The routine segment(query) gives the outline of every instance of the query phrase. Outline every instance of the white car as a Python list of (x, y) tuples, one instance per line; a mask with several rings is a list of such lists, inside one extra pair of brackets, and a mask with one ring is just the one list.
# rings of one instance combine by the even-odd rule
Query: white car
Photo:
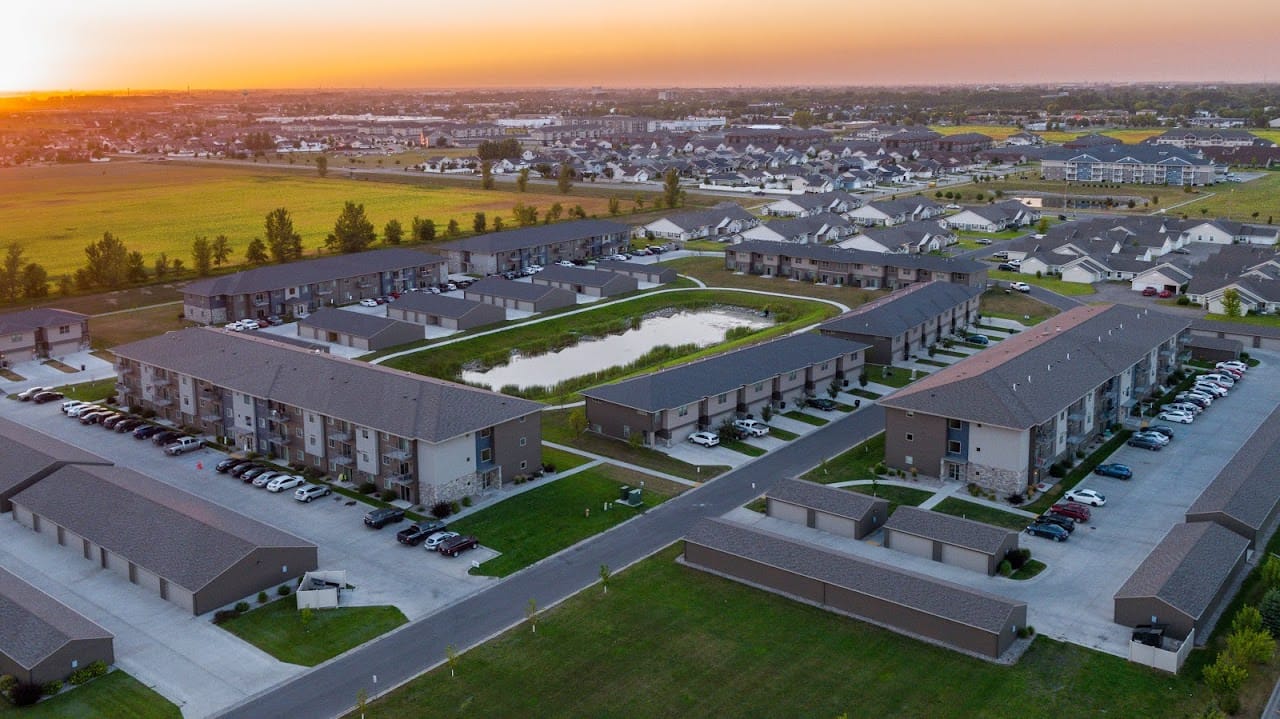
[(78, 418), (85, 414), (96, 411), (101, 411), (104, 409), (97, 405), (90, 403), (85, 403), (69, 409), (66, 413), (68, 417)]
[(1190, 402), (1175, 402), (1163, 406), (1160, 408), (1162, 412), (1169, 411), (1185, 412), (1193, 415), (1197, 415), (1203, 411), (1203, 408)]
[(962, 206), (952, 203), (954, 204), (947, 204), (944, 209), (951, 210), (960, 210)]
[(234, 332), (240, 332), (246, 329), (244, 325), (239, 321), (234, 321), (225, 325), (224, 329)]
[(717, 446), (720, 442), (718, 435), (716, 433), (704, 431), (700, 431), (694, 433), (689, 436), (688, 441), (700, 445), (707, 447)]
[(275, 477), (266, 485), (266, 489), (270, 492), (275, 493), (298, 487), (305, 483), (304, 478), (298, 475), (284, 475)]
[(1234, 369), (1243, 373), (1248, 371), (1249, 367), (1246, 363), (1233, 360), (1220, 362), (1215, 365), (1215, 369)]
[(46, 391), (52, 391), (54, 387), (39, 386), (32, 387), (20, 392), (16, 396), (21, 401), (28, 401), (38, 393)]
[(1010, 282), (1010, 288), (1017, 291), (1025, 293), (1029, 293), (1031, 291), (1031, 287), (1028, 283), (1024, 282)]
[(1194, 415), (1184, 412), (1170, 410), (1159, 414), (1158, 418), (1162, 420), (1187, 424), (1191, 424), (1194, 420)]
[(69, 400), (62, 403), (61, 408), (61, 412), (64, 414), (69, 414), (72, 410), (90, 403), (80, 400)]
[(1093, 489), (1076, 489), (1068, 492), (1063, 496), (1067, 500), (1095, 507), (1100, 507), (1106, 505), (1106, 500), (1105, 496)]
[(740, 419), (733, 422), (733, 426), (740, 431), (752, 437), (763, 437), (769, 434), (769, 426), (763, 423), (753, 419)]
[(540, 272), (544, 269), (541, 265), (531, 264), (526, 267), (524, 271), (525, 275), (531, 275)]
[(1229, 389), (1234, 387), (1236, 380), (1234, 377), (1224, 372), (1225, 373), (1208, 374), (1197, 377), (1197, 381), (1208, 381), (1222, 385)]
[(325, 485), (309, 485), (302, 486), (295, 490), (294, 499), (300, 502), (309, 503), (314, 499), (331, 494), (331, 489)]
[(425, 539), (423, 543), (424, 548), (429, 551), (434, 551), (438, 550), (439, 546), (446, 541), (455, 537), (460, 536), (459, 533), (450, 531), (440, 531), (432, 534)]
[(575, 266), (573, 262), (569, 260), (560, 260), (555, 263), (557, 266), (568, 267), (573, 267)]
[(245, 330), (255, 330), (259, 329), (264, 325), (260, 322), (253, 319), (245, 319), (240, 321), (240, 323)]
[(1215, 397), (1224, 397), (1229, 392), (1226, 388), (1217, 384), (1206, 382), (1198, 382), (1192, 386), (1192, 390), (1210, 394)]
[(378, 303), (374, 299), (370, 298), (366, 298), (359, 302), (360, 306), (374, 308), (378, 307)]
[(1137, 432), (1136, 432), (1134, 436), (1150, 439), (1159, 443), (1163, 446), (1170, 444), (1171, 438), (1160, 432), (1157, 432), (1153, 430), (1142, 430)]

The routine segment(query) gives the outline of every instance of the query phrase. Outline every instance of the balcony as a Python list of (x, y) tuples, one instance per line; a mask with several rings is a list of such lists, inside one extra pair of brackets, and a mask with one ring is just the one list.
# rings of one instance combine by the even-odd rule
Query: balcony
[(353, 438), (353, 433), (349, 430), (340, 430), (334, 429), (327, 432), (326, 435), (327, 439), (338, 441), (347, 442)]
[(332, 459), (334, 465), (346, 467), (352, 465), (354, 462), (352, 457), (343, 455), (344, 456), (339, 456)]
[(201, 421), (213, 423), (218, 423), (222, 421), (222, 417), (221, 413), (209, 412), (204, 412), (198, 417)]
[(412, 454), (406, 450), (398, 448), (393, 448), (382, 453), (382, 456), (391, 460), (402, 461), (412, 458)]
[(385, 481), (387, 485), (391, 485), (407, 487), (412, 487), (416, 485), (416, 481), (412, 474), (398, 474), (385, 477)]
[(272, 421), (279, 423), (286, 423), (292, 420), (293, 418), (289, 413), (278, 410), (271, 410), (268, 415), (268, 418)]

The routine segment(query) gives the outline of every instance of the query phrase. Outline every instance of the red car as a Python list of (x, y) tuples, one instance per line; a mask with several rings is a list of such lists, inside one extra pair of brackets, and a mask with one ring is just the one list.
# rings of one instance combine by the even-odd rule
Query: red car
[(1089, 508), (1084, 505), (1074, 502), (1062, 502), (1052, 506), (1051, 511), (1070, 518), (1078, 522), (1086, 522), (1090, 519), (1091, 513)]
[(1157, 296), (1158, 292), (1156, 288), (1152, 287), (1146, 287), (1142, 292), (1142, 296), (1147, 297)]
[(1173, 298), (1174, 294), (1171, 290), (1165, 289), (1160, 291), (1158, 295), (1159, 298), (1166, 299)]

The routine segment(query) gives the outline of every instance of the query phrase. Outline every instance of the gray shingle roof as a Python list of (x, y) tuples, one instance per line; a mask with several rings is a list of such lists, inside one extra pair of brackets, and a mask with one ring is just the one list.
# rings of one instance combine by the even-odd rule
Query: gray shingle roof
[(708, 209), (692, 210), (676, 213), (663, 218), (683, 229), (690, 230), (706, 226), (715, 226), (726, 220), (741, 220), (748, 221), (753, 220), (754, 216), (739, 205), (731, 202), (725, 202)]
[(821, 511), (834, 515), (859, 520), (863, 518), (879, 504), (887, 508), (888, 501), (858, 492), (796, 479), (784, 479), (767, 493), (767, 497), (792, 504)]
[(618, 273), (580, 267), (568, 267), (557, 265), (550, 265), (533, 277), (533, 280), (541, 280), (559, 282), (565, 282), (592, 287), (603, 287), (612, 282), (618, 281), (619, 277)]
[(0, 334), (15, 334), (40, 328), (66, 324), (77, 324), (88, 317), (84, 314), (53, 308), (35, 308), (27, 310), (0, 314)]
[(428, 292), (404, 293), (395, 303), (396, 308), (428, 313), (436, 316), (450, 318), (460, 318), (485, 305), (473, 300), (434, 294)]
[(918, 381), (877, 401), (884, 406), (1022, 430), (1041, 423), (1080, 397), (1139, 361), (1158, 345), (1174, 337), (1190, 325), (1189, 319), (1125, 306), (1094, 305), (1075, 308)]
[(650, 412), (679, 407), (704, 397), (717, 395), (813, 364), (865, 349), (868, 345), (836, 338), (807, 333), (778, 339), (709, 357), (658, 372), (592, 388), (581, 392), (585, 396)]
[(203, 296), (231, 295), (262, 292), (362, 275), (445, 262), (443, 257), (411, 249), (393, 248), (352, 254), (338, 255), (285, 264), (264, 266), (224, 276), (194, 281), (181, 288), (184, 294)]
[(1009, 630), (1015, 609), (1026, 604), (861, 558), (836, 553), (823, 548), (720, 520), (705, 520), (692, 527), (685, 540), (881, 599), (994, 633)]
[(21, 666), (29, 670), (71, 641), (83, 639), (112, 639), (113, 635), (97, 624), (6, 570), (0, 568), (0, 653), (12, 659)]
[(972, 520), (908, 506), (900, 506), (885, 524), (885, 528), (935, 540), (989, 554), (995, 554), (1015, 532), (1007, 529)]
[(620, 233), (628, 233), (630, 228), (626, 224), (605, 220), (581, 220), (577, 221), (527, 227), (486, 234), (441, 245), (442, 249), (489, 253), (508, 251)]
[(1256, 532), (1260, 530), (1274, 511), (1280, 499), (1280, 472), (1275, 471), (1280, 465), (1280, 408), (1271, 413), (1242, 449), (1232, 458), (1187, 510), (1187, 516), (1221, 513), (1233, 518), (1250, 527)]
[(298, 321), (300, 325), (323, 330), (345, 333), (358, 337), (373, 338), (385, 331), (400, 326), (416, 326), (403, 321), (336, 308), (323, 308)]
[(311, 543), (169, 485), (121, 467), (72, 467), (64, 468), (15, 496), (14, 502), (161, 577), (194, 592), (201, 589), (257, 549), (274, 547), (311, 548)]
[(642, 263), (625, 261), (600, 260), (596, 264), (597, 270), (623, 273), (645, 272), (655, 274), (669, 274), (673, 277), (677, 274), (676, 270), (670, 267), (659, 264)]
[(523, 301), (538, 301), (549, 296), (564, 295), (571, 295), (576, 303), (576, 294), (563, 289), (494, 277), (490, 277), (476, 282), (464, 290), (464, 296), (476, 295), (515, 299)]
[(727, 247), (728, 252), (747, 252), (770, 255), (859, 264), (970, 274), (986, 270), (988, 265), (979, 261), (963, 258), (940, 257), (935, 255), (917, 254), (880, 253), (871, 251), (847, 249), (815, 244), (796, 244), (758, 240), (749, 240)]
[(819, 330), (887, 337), (897, 336), (967, 302), (982, 293), (982, 288), (954, 283), (934, 281), (925, 283), (916, 283), (859, 307), (819, 326)]
[(119, 356), (185, 374), (256, 397), (268, 398), (399, 436), (438, 442), (541, 410), (541, 404), (472, 387), (325, 354), (319, 354), (213, 328), (194, 328), (157, 336), (112, 349)]
[(1200, 157), (1194, 152), (1167, 145), (1098, 145), (1087, 149), (1051, 148), (1043, 153), (1042, 160), (1068, 161), (1072, 160), (1114, 163), (1129, 162), (1144, 164), (1204, 166), (1213, 164), (1211, 160)]
[(1236, 563), (1247, 550), (1250, 541), (1215, 523), (1207, 522), (1176, 524), (1154, 548), (1115, 595), (1115, 599), (1157, 597), (1189, 615), (1198, 619), (1208, 609), (1235, 567)]
[(32, 477), (51, 470), (64, 464), (80, 463), (108, 465), (110, 461), (17, 423), (0, 418), (0, 473), (0, 495), (4, 495)]

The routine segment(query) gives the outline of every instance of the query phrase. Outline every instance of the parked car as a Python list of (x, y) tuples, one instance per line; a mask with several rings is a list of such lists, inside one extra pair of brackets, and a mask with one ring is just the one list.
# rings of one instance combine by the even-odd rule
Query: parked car
[(399, 543), (415, 546), (431, 536), (444, 531), (447, 526), (437, 518), (416, 523), (398, 532), (396, 538)]
[(104, 419), (101, 423), (104, 429), (113, 430), (121, 422), (131, 419), (131, 416), (125, 413), (118, 413), (113, 416)]
[(1099, 465), (1094, 469), (1094, 473), (1099, 475), (1112, 477), (1118, 479), (1127, 480), (1131, 478), (1133, 474), (1131, 468), (1126, 465), (1117, 463), (1109, 463)]
[(172, 443), (165, 446), (163, 451), (172, 456), (177, 456), (193, 450), (197, 450), (203, 447), (203, 442), (196, 437), (185, 436)]
[(1142, 290), (1142, 296), (1147, 297), (1154, 297), (1158, 295), (1158, 290), (1154, 287), (1148, 286)]
[(262, 323), (255, 319), (245, 319), (240, 321), (240, 323), (245, 330), (258, 330), (263, 326)]
[(1220, 373), (1207, 374), (1199, 376), (1196, 381), (1209, 381), (1229, 389), (1233, 388), (1236, 383), (1236, 379), (1232, 376), (1225, 372), (1218, 372)]
[(88, 425), (100, 423), (106, 417), (115, 413), (111, 410), (97, 409), (96, 410), (80, 414), (78, 418), (81, 424)]
[(1070, 533), (1065, 529), (1055, 524), (1044, 522), (1037, 522), (1028, 526), (1025, 531), (1029, 534), (1046, 538), (1060, 542), (1066, 541)]
[(1193, 413), (1175, 410), (1167, 410), (1157, 415), (1158, 419), (1185, 424), (1189, 424), (1193, 423), (1195, 418)]
[(1158, 297), (1162, 299), (1168, 299), (1174, 296), (1174, 292), (1168, 289), (1164, 289), (1159, 292)]
[(1203, 408), (1207, 408), (1211, 405), (1214, 398), (1210, 394), (1196, 392), (1192, 390), (1181, 392), (1175, 396), (1176, 401), (1189, 402), (1199, 405)]
[(739, 419), (733, 421), (733, 427), (747, 435), (753, 437), (763, 437), (769, 434), (770, 427), (763, 423), (753, 419)]
[(720, 443), (720, 439), (716, 433), (704, 431), (700, 431), (694, 433), (689, 436), (688, 441), (700, 445), (707, 447), (711, 447), (716, 446)]
[(1069, 533), (1073, 532), (1076, 526), (1075, 521), (1068, 517), (1049, 511), (1036, 518), (1035, 522), (1039, 523), (1054, 524), (1064, 529)]
[(1233, 367), (1224, 367), (1215, 369), (1215, 373), (1224, 374), (1238, 381), (1244, 377), (1245, 372)]
[(1151, 451), (1160, 451), (1164, 445), (1148, 437), (1133, 436), (1129, 439), (1126, 444), (1132, 447), (1150, 450)]
[(803, 405), (824, 411), (833, 411), (837, 409), (837, 403), (833, 400), (828, 398), (812, 397), (806, 397), (803, 402)]
[(273, 493), (277, 493), (298, 487), (306, 482), (301, 475), (290, 475), (289, 474), (274, 477), (266, 486), (267, 491)]
[(238, 465), (228, 472), (229, 475), (236, 478), (243, 478), (244, 475), (253, 470), (257, 469), (261, 469), (265, 470), (266, 468), (255, 462), (250, 461), (240, 465)]
[(305, 503), (309, 503), (314, 499), (331, 494), (331, 490), (327, 485), (313, 484), (307, 484), (296, 489), (294, 495), (295, 500)]
[(1231, 368), (1239, 370), (1241, 372), (1248, 372), (1249, 367), (1246, 363), (1235, 360), (1227, 360), (1229, 361), (1218, 362), (1214, 367), (1218, 369)]
[(1010, 288), (1016, 291), (1027, 293), (1031, 292), (1031, 287), (1028, 283), (1024, 282), (1010, 282)]
[(224, 325), (224, 329), (234, 332), (241, 332), (246, 329), (244, 325), (239, 321), (233, 321)]
[(1075, 502), (1067, 501), (1055, 504), (1051, 507), (1051, 511), (1070, 518), (1079, 523), (1083, 523), (1088, 522), (1091, 516), (1091, 512), (1087, 506)]
[(474, 536), (462, 535), (447, 539), (440, 544), (437, 551), (445, 556), (456, 557), (462, 552), (474, 548), (478, 546), (478, 539)]
[(64, 415), (69, 413), (71, 410), (90, 403), (80, 400), (69, 400), (62, 403), (60, 410)]
[(62, 393), (54, 391), (43, 391), (45, 392), (40, 392), (33, 396), (31, 401), (37, 404), (43, 404), (64, 399), (65, 395)]
[(1162, 433), (1148, 430), (1140, 430), (1133, 435), (1151, 439), (1159, 443), (1163, 446), (1167, 446), (1171, 440), (1170, 437), (1166, 436)]
[(1229, 390), (1221, 385), (1206, 381), (1193, 384), (1192, 389), (1204, 393), (1209, 394), (1217, 398), (1223, 397), (1227, 395)]
[(250, 460), (233, 457), (228, 457), (219, 461), (215, 466), (215, 471), (224, 474), (230, 471), (238, 465), (251, 463)]
[(146, 425), (145, 421), (138, 418), (132, 418), (119, 421), (114, 428), (114, 432), (121, 433), (132, 432), (138, 428)]
[(18, 393), (17, 398), (21, 401), (28, 401), (41, 392), (52, 391), (54, 387), (48, 386), (34, 386)]
[(271, 326), (281, 326), (284, 322), (282, 318), (276, 315), (271, 315), (266, 318), (267, 324)]
[(559, 260), (555, 262), (555, 265), (565, 267), (573, 267), (574, 263), (569, 260)]
[(83, 415), (92, 412), (103, 411), (105, 408), (93, 403), (84, 403), (71, 409), (66, 412), (67, 416), (71, 418), (78, 418)]
[(265, 488), (273, 481), (278, 478), (289, 476), (288, 473), (276, 470), (271, 470), (257, 475), (252, 480), (251, 484), (257, 488)]
[(982, 245), (991, 245), (993, 241), (988, 238), (979, 238), (975, 240), (975, 244)]
[(360, 300), (359, 305), (363, 307), (368, 307), (373, 308), (378, 306), (378, 302), (372, 298), (367, 298)]
[(952, 203), (946, 205), (944, 209), (951, 210), (960, 210), (961, 206), (957, 204)]
[(1015, 272), (1020, 271), (1020, 267), (1010, 262), (1003, 262), (998, 265), (997, 269), (1001, 271), (1008, 271)]
[(260, 464), (256, 464), (246, 470), (234, 475), (246, 483), (250, 483), (263, 474), (275, 471), (268, 467)]
[(147, 424), (136, 428), (133, 432), (133, 437), (140, 440), (147, 439), (152, 437), (160, 432), (165, 431), (163, 427), (156, 425)]
[(976, 334), (973, 334), (964, 336), (964, 341), (974, 344), (985, 346), (990, 345), (990, 340), (986, 335)]
[(1205, 410), (1201, 406), (1188, 402), (1175, 402), (1161, 406), (1160, 411), (1179, 411), (1197, 415)]
[(179, 439), (184, 436), (182, 432), (174, 430), (164, 430), (151, 437), (152, 443), (160, 447), (164, 447), (175, 442)]
[(363, 520), (365, 525), (374, 529), (380, 529), (386, 525), (401, 522), (405, 517), (405, 510), (395, 507), (384, 507), (372, 510), (365, 515)]
[(1064, 498), (1071, 502), (1075, 502), (1093, 507), (1100, 507), (1106, 505), (1106, 500), (1105, 496), (1093, 489), (1074, 489), (1065, 493)]
[(447, 531), (439, 531), (433, 533), (427, 537), (424, 543), (424, 548), (429, 551), (438, 551), (440, 546), (444, 543), (461, 535), (457, 532)]

